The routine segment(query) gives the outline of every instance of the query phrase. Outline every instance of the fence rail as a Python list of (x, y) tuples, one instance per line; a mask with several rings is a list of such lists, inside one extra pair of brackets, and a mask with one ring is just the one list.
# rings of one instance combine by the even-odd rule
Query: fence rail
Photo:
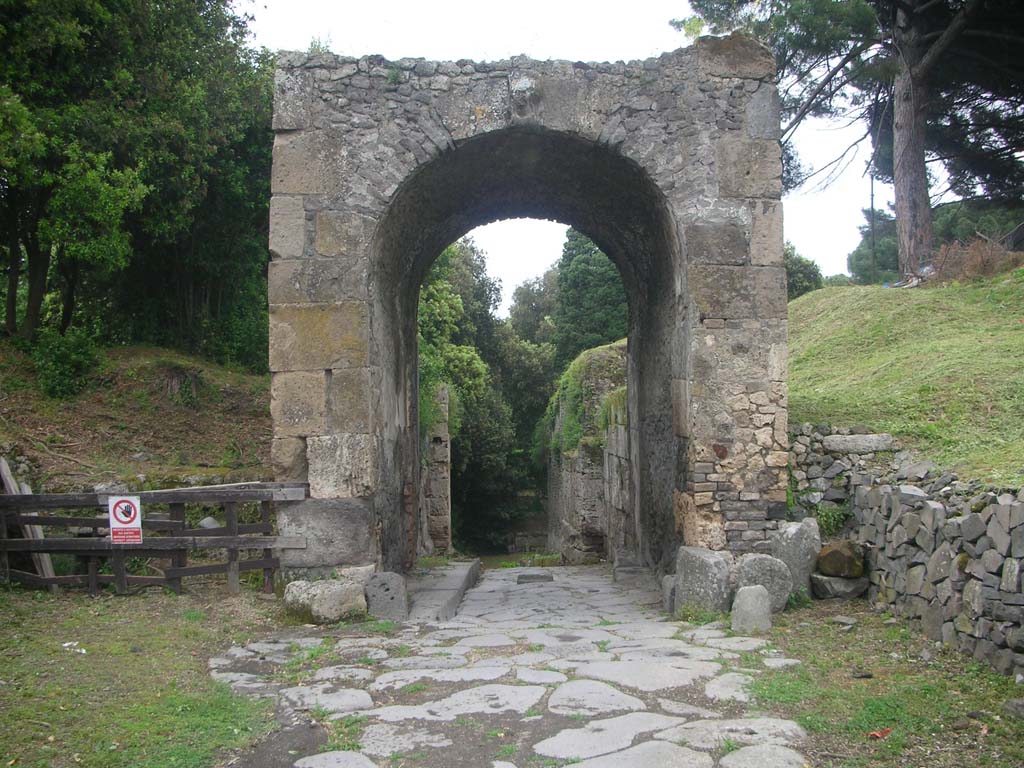
[[(95, 595), (103, 585), (113, 584), (118, 594), (125, 594), (130, 586), (164, 585), (180, 594), (184, 577), (226, 573), (229, 591), (238, 592), (241, 572), (262, 570), (264, 591), (273, 591), (273, 573), (280, 565), (273, 553), (274, 548), (303, 549), (306, 545), (305, 538), (273, 536), (273, 502), (302, 500), (307, 495), (307, 485), (283, 483), (246, 483), (240, 484), (139, 492), (131, 495), (141, 497), (144, 538), (141, 544), (114, 544), (108, 536), (109, 522), (106, 510), (110, 494), (0, 494), (0, 578), (39, 587), (84, 586)], [(12, 554), (73, 554), (86, 572), (56, 575), (49, 570), (35, 573), (11, 565)], [(186, 514), (187, 503), (221, 507), (225, 524), (215, 527), (189, 527)], [(155, 575), (128, 574), (127, 558), (159, 558), (169, 562)], [(226, 550), (226, 562), (205, 562), (189, 565), (189, 551)], [(239, 522), (239, 504), (258, 503), (259, 522)], [(42, 536), (11, 538), (9, 530), (43, 530)], [(241, 550), (262, 550), (257, 558), (240, 558)], [(111, 573), (101, 573), (101, 560), (109, 560)], [(54, 529), (64, 529), (61, 536), (50, 535)], [(84, 511), (102, 509), (102, 516)]]

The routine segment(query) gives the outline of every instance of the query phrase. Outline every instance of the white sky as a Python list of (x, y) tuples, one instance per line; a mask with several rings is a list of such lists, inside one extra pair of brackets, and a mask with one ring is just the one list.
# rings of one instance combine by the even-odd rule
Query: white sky
[[(689, 14), (685, 0), (639, 0), (626, 8), (576, 0), (523, 0), (510, 4), (489, 3), (484, 0), (447, 0), (435, 3), (418, 0), (388, 0), (382, 3), (350, 3), (325, 0), (235, 0), (239, 11), (252, 14), (255, 43), (273, 50), (305, 50), (315, 37), (327, 42), (333, 52), (349, 55), (381, 54), (388, 58), (419, 57), (442, 60), (494, 60), (524, 53), (534, 58), (603, 61), (642, 59), (686, 45), (685, 37), (670, 27), (667, 21)], [(801, 254), (817, 262), (825, 275), (846, 271), (846, 257), (859, 241), (858, 225), (864, 221), (860, 210), (869, 206), (869, 181), (863, 173), (870, 149), (865, 142), (858, 155), (836, 182), (823, 191), (812, 180), (804, 189), (785, 198), (785, 236)], [(513, 289), (523, 281), (540, 274), (560, 256), (565, 227), (551, 222), (518, 220), (494, 223), (471, 232), (475, 241), (488, 255), (488, 272), (502, 281), (504, 299), (500, 313), (506, 314)], [(800, 127), (794, 144), (806, 164), (815, 168), (831, 159), (861, 133), (859, 124), (845, 129), (816, 121)], [(876, 207), (883, 208), (892, 200), (892, 188), (876, 182)]]

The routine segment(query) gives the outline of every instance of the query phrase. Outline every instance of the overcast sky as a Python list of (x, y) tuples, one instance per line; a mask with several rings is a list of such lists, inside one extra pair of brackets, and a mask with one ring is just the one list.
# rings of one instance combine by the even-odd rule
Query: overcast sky
[[(524, 53), (534, 58), (603, 61), (642, 59), (684, 46), (687, 40), (667, 24), (689, 12), (685, 1), (647, 0), (604, 8), (592, 2), (573, 0), (520, 0), (514, 3), (492, 3), (485, 0), (446, 0), (442, 2), (394, 0), (378, 3), (350, 3), (325, 0), (235, 0), (238, 10), (252, 14), (255, 43), (273, 50), (306, 50), (314, 37), (326, 42), (333, 52), (349, 55), (381, 54), (388, 58), (417, 57), (444, 60), (494, 60)], [(812, 183), (785, 198), (785, 237), (803, 255), (816, 261), (826, 275), (845, 271), (847, 255), (859, 241), (858, 225), (864, 220), (860, 210), (869, 206), (869, 184), (863, 170), (870, 150), (865, 144), (838, 180), (825, 190)], [(472, 231), (473, 240), (488, 254), (488, 271), (503, 282), (505, 314), (514, 286), (545, 271), (559, 257), (566, 227), (552, 222), (520, 220), (495, 223)], [(860, 127), (832, 126), (819, 121), (800, 127), (794, 142), (804, 162), (815, 168), (831, 159), (861, 133)], [(883, 208), (892, 198), (892, 188), (876, 183), (876, 205)]]

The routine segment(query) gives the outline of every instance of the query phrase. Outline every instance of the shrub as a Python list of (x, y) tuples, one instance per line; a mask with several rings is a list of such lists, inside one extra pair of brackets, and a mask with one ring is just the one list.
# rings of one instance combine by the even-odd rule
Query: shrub
[(99, 351), (92, 337), (82, 330), (72, 329), (62, 336), (55, 329), (46, 329), (40, 332), (32, 353), (33, 361), (41, 390), (48, 396), (60, 398), (70, 397), (80, 392), (86, 386), (89, 374), (95, 369), (99, 362)]

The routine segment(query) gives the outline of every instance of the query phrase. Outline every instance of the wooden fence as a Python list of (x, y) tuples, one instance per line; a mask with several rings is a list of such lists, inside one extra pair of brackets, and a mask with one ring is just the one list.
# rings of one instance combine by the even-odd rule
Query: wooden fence
[[(269, 483), (248, 483), (132, 493), (141, 501), (143, 538), (142, 544), (117, 544), (110, 542), (107, 505), (110, 494), (0, 494), (0, 579), (47, 587), (83, 585), (94, 595), (102, 585), (113, 584), (118, 594), (125, 594), (130, 586), (164, 585), (180, 594), (183, 577), (227, 573), (229, 591), (238, 592), (240, 572), (262, 570), (264, 591), (273, 591), (273, 572), (279, 567), (273, 548), (301, 549), (306, 547), (305, 538), (273, 536), (272, 504), (276, 501), (295, 501), (305, 498), (308, 488), (303, 484)], [(54, 575), (50, 572), (35, 573), (10, 567), (12, 553), (72, 554), (85, 573)], [(188, 527), (185, 506), (193, 503), (221, 508), (225, 523), (217, 527)], [(128, 573), (127, 558), (158, 558), (167, 562), (156, 574), (138, 575)], [(189, 551), (226, 550), (226, 562), (188, 563)], [(258, 503), (259, 522), (239, 522), (239, 504)], [(10, 538), (9, 530), (42, 530), (42, 537)], [(240, 558), (241, 550), (263, 550), (256, 558)], [(102, 560), (109, 560), (111, 573), (100, 573)]]

